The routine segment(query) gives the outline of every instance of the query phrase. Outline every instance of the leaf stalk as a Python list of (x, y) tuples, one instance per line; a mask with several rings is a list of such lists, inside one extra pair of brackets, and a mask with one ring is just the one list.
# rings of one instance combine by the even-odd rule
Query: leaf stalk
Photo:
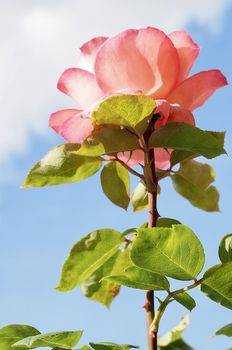
[(160, 322), (163, 315), (167, 307), (173, 296), (183, 293), (184, 293), (196, 287), (203, 282), (203, 278), (199, 280), (197, 280), (192, 284), (183, 288), (176, 290), (172, 292), (169, 292), (168, 296), (165, 299), (160, 305), (155, 315), (151, 325), (151, 330), (154, 332), (158, 332)]

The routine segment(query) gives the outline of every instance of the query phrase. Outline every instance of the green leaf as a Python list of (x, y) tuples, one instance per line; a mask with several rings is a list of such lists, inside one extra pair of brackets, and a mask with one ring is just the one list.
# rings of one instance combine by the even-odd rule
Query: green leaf
[(170, 158), (170, 162), (172, 167), (181, 162), (184, 161), (192, 159), (196, 157), (198, 157), (198, 155), (192, 152), (183, 150), (174, 150), (171, 154)]
[(83, 331), (66, 331), (62, 332), (54, 332), (36, 335), (25, 338), (17, 342), (12, 346), (13, 348), (17, 347), (21, 348), (32, 349), (42, 347), (63, 347), (67, 349), (69, 349), (76, 345), (80, 339), (83, 333)]
[(158, 338), (158, 346), (162, 348), (162, 349), (180, 339), (181, 339), (181, 336), (185, 329), (189, 324), (189, 318), (187, 315), (183, 317), (177, 326), (176, 326), (168, 332), (165, 335)]
[(124, 237), (128, 235), (137, 233), (137, 228), (128, 228), (130, 229), (125, 230), (122, 234)]
[(216, 335), (225, 335), (229, 337), (232, 337), (232, 323), (228, 324), (225, 326), (219, 329), (215, 334)]
[(159, 349), (166, 350), (193, 350), (193, 348), (188, 345), (183, 339), (180, 339), (164, 347), (160, 347)]
[[(159, 217), (156, 224), (156, 227), (166, 227), (171, 228), (173, 224), (174, 225), (180, 224), (182, 223), (178, 221), (178, 220), (170, 218)], [(148, 222), (146, 222), (142, 224), (139, 228), (148, 228)], [(136, 229), (135, 229), (136, 231), (138, 230)]]
[[(174, 150), (171, 154), (170, 158), (170, 162), (172, 167), (177, 164), (183, 161), (189, 160), (195, 158), (199, 156), (199, 154), (196, 154), (196, 153), (183, 150)], [(218, 142), (221, 147), (224, 147), (225, 132), (216, 132), (208, 131), (208, 133), (209, 133), (216, 138)]]
[(133, 211), (135, 212), (146, 209), (148, 205), (148, 194), (145, 185), (141, 182), (139, 182), (132, 194), (132, 203)]
[(148, 271), (142, 269), (135, 266), (132, 266), (128, 268), (121, 274), (117, 275), (111, 275), (106, 277), (106, 279), (114, 282), (128, 287), (141, 289), (146, 290), (164, 290), (169, 291), (170, 286), (168, 281), (166, 277), (165, 276)]
[(69, 255), (65, 261), (62, 270), (61, 278), (59, 284), (56, 289), (63, 292), (69, 291), (73, 289), (80, 284), (89, 277), (99, 268), (111, 257), (115, 254), (123, 240), (121, 233), (112, 229), (101, 229), (92, 232), (85, 237), (76, 243), (71, 250)]
[(225, 139), (226, 132), (220, 132), (210, 131), (206, 131), (209, 133), (217, 139), (218, 143), (222, 148), (224, 147)]
[(157, 227), (166, 227), (170, 228), (174, 225), (182, 224), (178, 221), (179, 220), (169, 218), (165, 218), (162, 217), (158, 218), (157, 223)]
[(92, 117), (93, 123), (98, 125), (107, 124), (111, 124), (126, 127), (139, 134), (143, 134), (147, 128), (149, 123), (149, 119), (152, 115), (156, 107), (156, 103), (155, 100), (147, 96), (141, 94), (135, 95), (127, 95), (123, 94), (119, 95), (113, 96), (103, 101), (98, 107), (97, 111), (93, 112)]
[[(144, 222), (139, 228), (148, 228), (148, 222)], [(136, 230), (137, 232), (137, 229)]]
[(213, 132), (204, 131), (194, 126), (189, 125), (184, 123), (169, 123), (164, 126), (157, 129), (153, 132), (149, 140), (149, 146), (152, 148), (157, 147), (168, 148), (186, 151), (196, 153), (210, 159), (226, 153), (222, 145), (220, 140), (211, 133)]
[(170, 228), (166, 228), (162, 227), (138, 229), (138, 236), (133, 243), (131, 253), (131, 258), (134, 264), (139, 267), (147, 270), (181, 280), (188, 280), (195, 279), (202, 269), (205, 260), (203, 248), (200, 241), (190, 228), (183, 225), (174, 225)]
[(182, 305), (187, 309), (190, 311), (191, 311), (196, 307), (196, 303), (194, 299), (188, 294), (185, 291), (184, 293), (180, 293), (175, 295), (173, 295), (173, 297), (176, 301)]
[(108, 126), (102, 126), (95, 128), (93, 132), (82, 144), (78, 153), (79, 155), (88, 156), (100, 156), (106, 154), (115, 154), (119, 152), (132, 151), (140, 148), (138, 137), (127, 130), (126, 129), (122, 129), (116, 126), (110, 125)]
[(203, 164), (193, 160), (186, 161), (181, 163), (179, 171), (170, 176), (173, 182), (174, 187), (178, 193), (188, 200), (194, 206), (209, 212), (215, 211), (219, 211), (218, 200), (219, 202), (219, 194), (217, 190), (214, 186), (210, 186), (211, 183), (215, 181), (215, 174), (213, 168), (207, 164)]
[(113, 203), (122, 208), (127, 209), (130, 201), (130, 178), (127, 170), (121, 164), (116, 161), (109, 161), (104, 167), (101, 173), (101, 183), (103, 191), (105, 194)]
[(203, 277), (204, 279), (200, 287), (201, 291), (205, 293), (210, 299), (218, 303), (227, 308), (232, 309), (232, 262), (228, 262), (228, 263), (216, 265), (212, 267), (206, 271)]
[(108, 309), (113, 299), (117, 296), (118, 292), (119, 294), (120, 286), (116, 283), (109, 280), (102, 279), (106, 276), (113, 274), (121, 273), (123, 271), (132, 264), (129, 257), (129, 251), (130, 250), (126, 249), (122, 251), (118, 251), (109, 259), (97, 270), (86, 280), (82, 283), (81, 287), (83, 292), (85, 296), (92, 300), (104, 304)]
[(224, 236), (221, 241), (219, 247), (219, 256), (222, 263), (228, 262), (232, 261), (232, 234), (227, 234), (229, 235)]
[(86, 157), (78, 155), (75, 152), (79, 151), (80, 145), (78, 144), (63, 144), (65, 145), (60, 145), (50, 150), (39, 162), (34, 165), (27, 176), (24, 184), (23, 185), (24, 188), (31, 187), (39, 187), (56, 185), (61, 184), (77, 182), (87, 178), (93, 175), (100, 169), (102, 162), (99, 157)]
[[(133, 211), (135, 212), (143, 210), (147, 208), (148, 206), (148, 194), (145, 186), (143, 182), (141, 181), (140, 181), (134, 190), (132, 194), (132, 203)], [(157, 196), (159, 196), (161, 191), (159, 184), (157, 187)]]
[(80, 348), (76, 350), (93, 350), (87, 345), (85, 345)]
[(109, 342), (103, 342), (101, 343), (90, 343), (91, 347), (95, 350), (127, 350), (136, 348), (136, 349), (140, 347), (132, 345), (126, 344), (121, 344), (121, 345)]
[[(18, 341), (29, 336), (40, 334), (38, 330), (33, 327), (26, 325), (12, 324), (14, 325), (10, 325), (0, 328), (0, 349), (3, 350), (10, 350), (12, 349), (11, 345), (12, 345)], [(16, 347), (13, 349), (18, 350), (22, 348)]]

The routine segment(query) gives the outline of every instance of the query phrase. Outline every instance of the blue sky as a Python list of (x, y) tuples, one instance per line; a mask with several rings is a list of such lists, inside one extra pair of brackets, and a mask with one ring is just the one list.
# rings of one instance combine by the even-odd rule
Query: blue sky
[[(65, 295), (53, 290), (59, 278), (62, 263), (72, 245), (81, 237), (96, 228), (110, 227), (121, 230), (138, 225), (147, 220), (145, 212), (133, 214), (130, 209), (127, 213), (112, 205), (101, 192), (98, 175), (81, 183), (50, 188), (22, 190), (20, 186), (29, 168), (49, 149), (63, 140), (46, 127), (49, 113), (60, 108), (73, 106), (73, 102), (56, 90), (56, 81), (64, 69), (75, 64), (79, 46), (86, 40), (97, 35), (111, 35), (130, 27), (158, 26), (168, 31), (185, 27), (203, 49), (192, 72), (213, 68), (220, 68), (231, 82), (232, 45), (231, 41), (232, 1), (207, 1), (151, 1), (101, 1), (24, 1), (19, 3), (0, 1), (2, 64), (0, 70), (2, 74), (1, 91), (2, 104), (0, 142), (0, 238), (0, 274), (1, 278), (0, 297), (0, 326), (15, 323), (31, 324), (42, 331), (70, 329), (85, 329), (82, 343), (90, 341), (111, 341), (136, 344), (145, 349), (145, 318), (143, 308), (144, 292), (124, 288), (112, 305), (110, 312), (102, 306), (83, 297), (79, 289)], [(161, 215), (178, 219), (193, 229), (203, 242), (207, 257), (207, 267), (218, 262), (217, 249), (220, 238), (231, 231), (231, 177), (232, 165), (230, 156), (232, 151), (231, 86), (217, 92), (195, 115), (199, 127), (212, 130), (228, 130), (226, 147), (229, 157), (223, 156), (210, 162), (217, 172), (216, 184), (221, 194), (221, 213), (208, 214), (194, 208), (174, 192), (170, 181), (163, 181), (159, 207)], [(197, 350), (225, 350), (232, 345), (230, 339), (225, 337), (211, 338), (213, 332), (231, 320), (231, 311), (219, 306), (197, 291), (191, 294), (197, 298), (197, 307), (190, 316), (191, 326), (186, 330), (185, 339)], [(183, 308), (172, 303), (161, 325), (161, 334), (175, 325), (187, 311)]]

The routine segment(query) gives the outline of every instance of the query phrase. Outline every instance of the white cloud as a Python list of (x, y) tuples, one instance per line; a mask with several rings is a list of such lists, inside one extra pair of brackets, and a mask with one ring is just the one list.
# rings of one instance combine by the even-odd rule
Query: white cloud
[(0, 136), (0, 162), (9, 162), (13, 156), (25, 152), (28, 147), (28, 142), (33, 133), (46, 134), (47, 130), (47, 120), (50, 112), (60, 108), (72, 105), (72, 101), (65, 98), (56, 90), (56, 81), (62, 71), (66, 68), (75, 65), (79, 46), (85, 41), (94, 36), (101, 35), (112, 35), (126, 28), (132, 27), (156, 26), (168, 31), (178, 28), (182, 28), (191, 23), (196, 23), (214, 32), (219, 30), (223, 21), (223, 17), (232, 0), (188, 0), (74, 0), (62, 1), (56, 0), (38, 1), (34, 0), (8, 1), (0, 0), (0, 11), (1, 15), (0, 28), (0, 77), (0, 98), (1, 108), (0, 119), (1, 123)]

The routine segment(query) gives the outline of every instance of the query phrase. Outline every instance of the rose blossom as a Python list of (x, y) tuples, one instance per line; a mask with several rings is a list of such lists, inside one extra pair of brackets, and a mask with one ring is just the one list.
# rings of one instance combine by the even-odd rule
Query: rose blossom
[[(116, 93), (130, 93), (130, 91), (138, 91), (155, 99), (157, 103), (156, 113), (161, 114), (154, 127), (159, 127), (170, 122), (182, 122), (194, 125), (194, 118), (191, 112), (199, 107), (219, 88), (227, 84), (225, 76), (218, 70), (203, 71), (189, 77), (188, 76), (194, 62), (199, 54), (200, 48), (185, 31), (175, 31), (168, 35), (158, 29), (150, 27), (145, 29), (136, 30), (132, 29), (126, 30), (111, 38), (101, 37), (94, 38), (86, 43), (80, 48), (81, 54), (77, 68), (66, 69), (58, 81), (58, 89), (73, 98), (79, 105), (81, 109), (68, 109), (57, 111), (51, 115), (49, 125), (69, 142), (81, 142), (90, 135), (93, 129), (91, 121), (91, 112), (98, 102)], [(155, 149), (156, 167), (163, 168), (168, 164), (170, 155), (165, 149)], [(130, 161), (130, 165), (141, 163), (143, 158), (142, 152), (138, 150), (133, 152)], [(128, 160), (128, 154), (120, 154), (121, 159)]]

